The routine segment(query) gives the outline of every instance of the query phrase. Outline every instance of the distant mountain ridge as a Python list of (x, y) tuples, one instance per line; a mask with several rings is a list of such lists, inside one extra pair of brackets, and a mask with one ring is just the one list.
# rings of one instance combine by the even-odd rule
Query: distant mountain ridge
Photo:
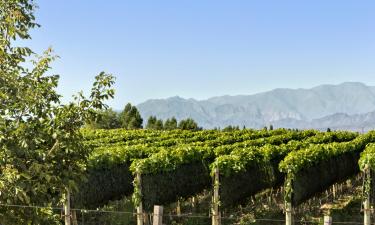
[(190, 117), (197, 121), (199, 125), (205, 128), (222, 127), (230, 125), (236, 125), (254, 128), (260, 128), (272, 124), (276, 127), (301, 128), (310, 128), (325, 129), (328, 127), (335, 129), (346, 129), (355, 130), (370, 129), (369, 125), (373, 122), (375, 125), (375, 87), (356, 82), (347, 82), (337, 85), (323, 85), (307, 89), (276, 89), (266, 92), (250, 95), (226, 96), (215, 97), (204, 100), (186, 99), (178, 97), (173, 97), (165, 99), (157, 99), (149, 100), (137, 106), (143, 118), (147, 120), (149, 116), (154, 115), (160, 118), (165, 119), (174, 116), (179, 120)]

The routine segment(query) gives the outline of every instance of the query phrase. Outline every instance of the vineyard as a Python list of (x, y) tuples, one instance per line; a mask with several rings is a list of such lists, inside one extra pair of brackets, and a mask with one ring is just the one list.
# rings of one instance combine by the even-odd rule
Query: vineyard
[(323, 132), (312, 130), (299, 131), (283, 129), (271, 130), (245, 130), (226, 132), (216, 130), (192, 131), (176, 130), (172, 131), (130, 130), (116, 129), (114, 130), (83, 130), (86, 145), (92, 149), (87, 170), (87, 180), (81, 183), (72, 197), (73, 207), (79, 208), (94, 209), (105, 206), (108, 202), (132, 197), (132, 203), (137, 210), (137, 225), (147, 223), (146, 214), (153, 212), (154, 205), (167, 206), (206, 193), (210, 193), (210, 207), (206, 211), (211, 218), (214, 225), (223, 224), (221, 220), (222, 214), (267, 190), (280, 190), (285, 208), (286, 222), (292, 224), (293, 208), (298, 206), (340, 183), (359, 174), (361, 169), (366, 176), (367, 186), (366, 192), (370, 196), (372, 182), (370, 170), (375, 167), (374, 154), (375, 133), (359, 134), (345, 131)]
[[(253, 90), (264, 90), (294, 78), (284, 62), (298, 62), (298, 69), (303, 72), (311, 62), (322, 63), (323, 73), (314, 70), (314, 77), (325, 78), (333, 57), (321, 58), (328, 49), (330, 57), (336, 51), (335, 46), (350, 46), (350, 51), (338, 50), (340, 62), (352, 62), (356, 57), (350, 57), (345, 61), (345, 52), (355, 53), (355, 49), (363, 51), (366, 42), (350, 25), (360, 24), (364, 31), (372, 14), (371, 6), (352, 7), (338, 4), (314, 3), (310, 5), (277, 3), (214, 3), (167, 1), (155, 4), (121, 1), (110, 4), (101, 0), (89, 5), (87, 1), (76, 1), (72, 4), (32, 0), (0, 0), (0, 225), (189, 225), (307, 225), (358, 224), (371, 225), (375, 216), (375, 132), (374, 127), (375, 87), (355, 82), (347, 82), (337, 85), (323, 85), (308, 89), (277, 89), (256, 94)], [(114, 90), (116, 76), (99, 70), (88, 87), (85, 73), (103, 67), (115, 71), (124, 71), (125, 64), (127, 69)], [(54, 63), (59, 57), (51, 47), (40, 52), (40, 47), (51, 41), (60, 49), (64, 49), (61, 66), (53, 70)], [(354, 68), (366, 60), (359, 60), (357, 64), (347, 63), (344, 75), (353, 70), (351, 81), (361, 76)], [(199, 100), (176, 97), (160, 99), (171, 94), (193, 93)], [(32, 29), (42, 26), (46, 19), (47, 25), (34, 40)], [(219, 71), (220, 78), (208, 86), (196, 85), (210, 80)], [(283, 54), (284, 50), (298, 53), (302, 43), (306, 57), (298, 58), (301, 54)], [(220, 93), (221, 97), (207, 96), (220, 90), (237, 93)], [(75, 94), (67, 86), (85, 88)], [(137, 106), (124, 102), (125, 98), (138, 101)], [(202, 82), (202, 59), (207, 70)], [(247, 65), (253, 58), (258, 60), (255, 67)], [(254, 93), (250, 95), (237, 95), (238, 90)], [(303, 128), (327, 128), (327, 132)], [(273, 126), (303, 129), (274, 129)], [(349, 34), (337, 39), (342, 30)], [(114, 100), (116, 91), (123, 98)], [(141, 103), (147, 96), (154, 98)], [(303, 77), (306, 86), (310, 78)], [(337, 76), (333, 80), (345, 81)], [(311, 36), (304, 31), (314, 31)], [(65, 71), (67, 75), (54, 74)], [(245, 128), (259, 128), (270, 125), (259, 130)], [(341, 130), (363, 131), (357, 133)]]

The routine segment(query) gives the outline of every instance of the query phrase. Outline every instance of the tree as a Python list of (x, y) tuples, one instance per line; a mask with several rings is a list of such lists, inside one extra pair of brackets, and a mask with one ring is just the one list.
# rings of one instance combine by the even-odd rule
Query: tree
[(157, 118), (154, 116), (150, 116), (148, 119), (146, 126), (146, 129), (155, 129), (156, 121), (157, 123)]
[(235, 131), (236, 130), (240, 130), (239, 126), (232, 126), (230, 125), (228, 126), (222, 129), (224, 130), (221, 131), (228, 132)]
[(137, 108), (129, 103), (125, 106), (125, 107), (123, 111), (120, 113), (119, 118), (121, 125), (122, 128), (129, 129), (141, 129), (142, 127), (143, 120)]
[(164, 124), (164, 129), (167, 130), (172, 130), (177, 129), (177, 121), (175, 117), (173, 117), (171, 118), (166, 120)]
[(184, 130), (192, 130), (197, 131), (195, 130), (199, 130), (203, 129), (197, 126), (199, 125), (191, 118), (187, 118), (189, 119), (182, 120), (179, 122), (178, 127), (179, 129)]
[(98, 111), (98, 118), (95, 120), (94, 120), (87, 122), (86, 127), (93, 129), (113, 129), (120, 128), (121, 126), (119, 119), (119, 115), (114, 110), (110, 108), (110, 109)]
[(156, 121), (155, 128), (157, 130), (163, 130), (164, 129), (163, 120), (160, 119)]
[(147, 129), (158, 130), (163, 130), (164, 128), (163, 121), (160, 119), (158, 119), (154, 116), (150, 116), (148, 119), (148, 121), (146, 127)]
[[(103, 72), (97, 76), (88, 99), (80, 92), (74, 99), (75, 101), (64, 105), (60, 101), (61, 96), (57, 94), (56, 89), (58, 85), (59, 75), (46, 75), (50, 67), (51, 62), (56, 58), (49, 48), (42, 56), (38, 56), (26, 47), (16, 47), (14, 40), (30, 38), (29, 30), (39, 26), (35, 21), (34, 12), (35, 6), (32, 0), (0, 0), (0, 122), (0, 203), (14, 205), (32, 205), (51, 206), (56, 205), (61, 201), (66, 190), (74, 190), (78, 182), (82, 180), (88, 156), (90, 150), (83, 143), (80, 128), (88, 121), (97, 116), (97, 111), (107, 108), (103, 101), (114, 96), (114, 90), (110, 88), (114, 82), (114, 77)], [(59, 216), (53, 214), (52, 209), (37, 209), (0, 207), (0, 224), (58, 224)], [(30, 62), (26, 68), (24, 62)]]

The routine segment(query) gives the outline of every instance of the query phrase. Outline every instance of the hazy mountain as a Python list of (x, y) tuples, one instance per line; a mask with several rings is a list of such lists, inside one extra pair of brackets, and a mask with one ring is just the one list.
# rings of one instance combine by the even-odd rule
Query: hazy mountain
[(324, 128), (329, 127), (333, 128), (352, 127), (349, 129), (359, 129), (371, 122), (375, 122), (375, 113), (370, 113), (375, 111), (375, 87), (365, 85), (365, 84), (353, 82), (348, 82), (338, 85), (323, 85), (308, 89), (277, 89), (270, 91), (252, 95), (225, 96), (215, 97), (205, 100), (185, 99), (178, 97), (174, 97), (166, 99), (149, 100), (137, 106), (145, 120), (151, 115), (164, 119), (174, 116), (179, 120), (184, 118), (191, 117), (197, 121), (200, 125), (206, 128), (220, 127), (224, 127), (228, 125), (235, 125), (258, 128), (271, 124), (279, 127), (314, 128)]
[(360, 131), (358, 132), (373, 130), (375, 129), (375, 112), (370, 112), (370, 113), (350, 115), (343, 113), (338, 113), (317, 119), (315, 119), (309, 122), (301, 120), (287, 119), (276, 121), (272, 125), (277, 128), (281, 127), (288, 128), (296, 128), (303, 129), (312, 128), (321, 130), (325, 130), (330, 127), (333, 130), (347, 130)]

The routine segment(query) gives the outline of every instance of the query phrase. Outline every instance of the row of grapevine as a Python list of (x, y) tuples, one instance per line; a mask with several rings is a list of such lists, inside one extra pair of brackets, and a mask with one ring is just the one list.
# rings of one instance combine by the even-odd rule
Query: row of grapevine
[(189, 197), (199, 193), (206, 189), (215, 187), (214, 176), (218, 169), (220, 204), (223, 208), (230, 207), (251, 196), (265, 189), (275, 187), (286, 184), (286, 199), (297, 205), (314, 195), (324, 190), (331, 185), (359, 172), (358, 162), (360, 153), (364, 150), (366, 145), (374, 141), (374, 133), (369, 133), (365, 135), (349, 132), (320, 132), (312, 130), (298, 131), (280, 129), (271, 131), (261, 130), (245, 130), (229, 132), (213, 131), (148, 131), (138, 130), (134, 131), (116, 130), (106, 131), (102, 130), (92, 131), (84, 131), (87, 145), (94, 148), (90, 157), (90, 163), (88, 167), (88, 180), (79, 187), (79, 192), (74, 194), (74, 203), (78, 206), (94, 208), (104, 204), (110, 200), (119, 199), (132, 194), (135, 204), (142, 202), (145, 209), (150, 211), (155, 204), (163, 205), (175, 202), (180, 198)]
[(281, 160), (287, 155), (292, 152), (298, 152), (298, 150), (307, 148), (309, 146), (319, 143), (344, 142), (352, 140), (358, 135), (347, 132), (336, 132), (322, 133), (312, 136), (306, 135), (306, 132), (302, 132), (292, 140), (286, 143), (279, 145), (272, 145), (268, 144), (259, 148), (253, 147), (249, 149), (243, 148), (239, 148), (233, 151), (228, 155), (219, 156), (211, 166), (211, 174), (214, 174), (214, 170), (218, 167), (220, 176), (220, 200), (222, 207), (228, 207), (236, 204), (242, 200), (263, 190), (269, 188), (276, 187), (282, 184), (284, 180), (284, 174), (279, 171), (278, 166)]
[(215, 148), (209, 147), (191, 147), (187, 146), (176, 149), (172, 151), (162, 151), (153, 155), (149, 158), (139, 159), (134, 161), (131, 168), (134, 173), (142, 173), (142, 196), (134, 196), (141, 199), (146, 209), (150, 209), (154, 204), (167, 204), (175, 201), (181, 197), (187, 197), (200, 192), (211, 185), (212, 181), (210, 174), (210, 165), (215, 162), (216, 158), (240, 149), (244, 149), (249, 155), (255, 153), (254, 149), (257, 149), (263, 145), (279, 145), (294, 140), (301, 140), (315, 135), (317, 131), (305, 131), (301, 132), (289, 131), (283, 134), (270, 137), (251, 140)]
[[(213, 149), (217, 146), (224, 146), (236, 143), (260, 140), (259, 143), (289, 131), (282, 129), (271, 131), (261, 131), (249, 130), (237, 131), (232, 133), (216, 131), (201, 131), (197, 132), (185, 131), (140, 131), (142, 130), (128, 131), (120, 129), (118, 130), (110, 130), (84, 131), (84, 135), (87, 135), (87, 145), (92, 147), (96, 146), (92, 152), (88, 169), (88, 180), (79, 187), (80, 192), (75, 194), (75, 205), (78, 206), (94, 208), (104, 204), (110, 200), (115, 200), (130, 195), (133, 191), (133, 175), (129, 169), (132, 162), (137, 159), (151, 158), (159, 152), (164, 152), (168, 153), (173, 151), (177, 151), (186, 147), (189, 148), (199, 145), (199, 149)], [(170, 145), (165, 143), (169, 141), (174, 143), (176, 139), (182, 143)], [(114, 135), (114, 141), (111, 141), (110, 134)], [(95, 135), (98, 135), (99, 142), (95, 139)], [(131, 143), (125, 144), (129, 141), (125, 138), (129, 138)], [(143, 140), (148, 140), (149, 145)]]
[[(229, 132), (223, 132), (215, 130), (208, 130), (193, 132), (180, 130), (166, 131), (130, 130), (116, 129), (118, 130), (85, 130), (83, 131), (86, 138), (85, 144), (91, 147), (97, 148), (100, 147), (123, 146), (143, 145), (152, 146), (170, 146), (179, 144), (200, 143), (208, 144), (218, 146), (224, 144), (229, 144), (262, 137), (267, 137), (283, 134), (287, 130), (280, 129), (269, 131), (244, 130)], [(96, 134), (98, 138), (95, 138)]]
[(365, 149), (366, 145), (375, 141), (375, 132), (371, 132), (367, 134), (359, 136), (353, 140), (348, 142), (339, 143), (319, 144), (310, 146), (302, 151), (298, 151), (288, 154), (284, 160), (280, 164), (280, 171), (281, 171), (287, 174), (286, 185), (286, 198), (294, 205), (298, 205), (315, 194), (323, 191), (333, 184), (345, 180), (359, 172), (359, 168), (358, 163), (361, 152)]

